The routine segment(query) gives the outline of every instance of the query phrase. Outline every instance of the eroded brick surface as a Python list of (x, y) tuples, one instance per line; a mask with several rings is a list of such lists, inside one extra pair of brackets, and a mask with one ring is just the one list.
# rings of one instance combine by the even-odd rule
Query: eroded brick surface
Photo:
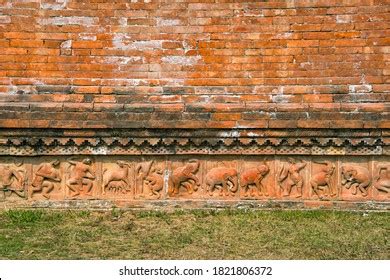
[[(20, 120), (20, 127), (58, 128), (94, 127), (99, 128), (129, 127), (174, 128), (326, 128), (389, 128), (389, 57), (390, 47), (389, 4), (384, 1), (365, 0), (354, 3), (347, 1), (268, 1), (163, 1), (159, 0), (141, 1), (78, 1), (72, 0), (50, 1), (1, 1), (0, 7), (0, 127), (18, 127), (14, 120)], [(77, 110), (75, 104), (86, 109)], [(36, 103), (47, 103), (52, 105), (40, 105)]]

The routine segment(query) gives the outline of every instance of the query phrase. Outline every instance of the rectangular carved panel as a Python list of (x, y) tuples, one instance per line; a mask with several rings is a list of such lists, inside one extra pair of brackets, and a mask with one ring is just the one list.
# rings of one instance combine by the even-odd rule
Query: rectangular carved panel
[(280, 155), (254, 156), (239, 155), (235, 156), (193, 155), (177, 155), (175, 156), (80, 156), (4, 157), (0, 157), (0, 199), (6, 202), (19, 201), (61, 201), (76, 200), (139, 201), (185, 200), (202, 201), (271, 201), (275, 200), (288, 201), (349, 201), (353, 202), (390, 201), (390, 165), (389, 158), (385, 156), (372, 158), (368, 156), (355, 157), (351, 156), (284, 156)]

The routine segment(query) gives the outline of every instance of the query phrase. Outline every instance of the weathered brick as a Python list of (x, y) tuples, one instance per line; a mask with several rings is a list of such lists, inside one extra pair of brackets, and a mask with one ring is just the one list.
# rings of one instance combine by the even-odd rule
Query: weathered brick
[(44, 103), (30, 103), (30, 110), (33, 111), (46, 112), (51, 112), (62, 111), (63, 109), (63, 104), (61, 103), (56, 103), (46, 102)]
[(93, 108), (94, 111), (123, 111), (124, 105), (125, 104), (121, 104), (105, 103), (94, 103)]
[(63, 110), (64, 112), (68, 112), (81, 111), (79, 112), (88, 111), (92, 111), (93, 109), (93, 103), (71, 103), (65, 102), (67, 103), (63, 103)]
[[(369, 0), (359, 3), (327, 3), (312, 1), (297, 1), (293, 3), (273, 0), (253, 3), (242, 1), (181, 1), (177, 3), (158, 0), (147, 3), (125, 3), (97, 1), (70, 1), (16, 1), (7, 7), (0, 17), (0, 110), (9, 113), (9, 118), (20, 111), (33, 112), (31, 126), (47, 125), (47, 120), (54, 117), (52, 125), (79, 128), (84, 125), (98, 129), (100, 120), (103, 127), (145, 127), (149, 125), (163, 127), (205, 127), (206, 121), (214, 128), (252, 127), (289, 128), (326, 128), (334, 126), (341, 128), (384, 128), (388, 117), (390, 94), (389, 86), (390, 36), (389, 17), (382, 2)], [(89, 112), (91, 120), (84, 121), (84, 115), (72, 114)], [(67, 123), (66, 114), (80, 117)], [(118, 115), (129, 120), (125, 125), (118, 121)], [(157, 124), (160, 118), (166, 124)], [(154, 123), (146, 122), (151, 117)]]

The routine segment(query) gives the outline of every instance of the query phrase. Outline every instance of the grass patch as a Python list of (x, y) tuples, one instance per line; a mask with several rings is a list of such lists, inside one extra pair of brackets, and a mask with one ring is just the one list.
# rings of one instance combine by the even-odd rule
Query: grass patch
[(390, 259), (389, 242), (390, 214), (375, 212), (301, 211), (209, 210), (177, 211), (170, 213), (159, 211), (144, 211), (134, 212), (115, 209), (105, 212), (37, 210), (12, 210), (0, 212), (0, 259)]

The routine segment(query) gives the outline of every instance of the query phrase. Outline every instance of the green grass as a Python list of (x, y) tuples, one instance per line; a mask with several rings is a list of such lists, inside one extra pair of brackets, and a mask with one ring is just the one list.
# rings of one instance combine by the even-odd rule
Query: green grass
[(0, 212), (0, 259), (390, 259), (389, 239), (390, 225), (390, 214), (374, 212), (303, 211), (290, 211), (208, 210), (180, 211), (171, 213), (155, 211), (127, 212), (116, 209), (106, 212), (30, 210), (12, 210)]

